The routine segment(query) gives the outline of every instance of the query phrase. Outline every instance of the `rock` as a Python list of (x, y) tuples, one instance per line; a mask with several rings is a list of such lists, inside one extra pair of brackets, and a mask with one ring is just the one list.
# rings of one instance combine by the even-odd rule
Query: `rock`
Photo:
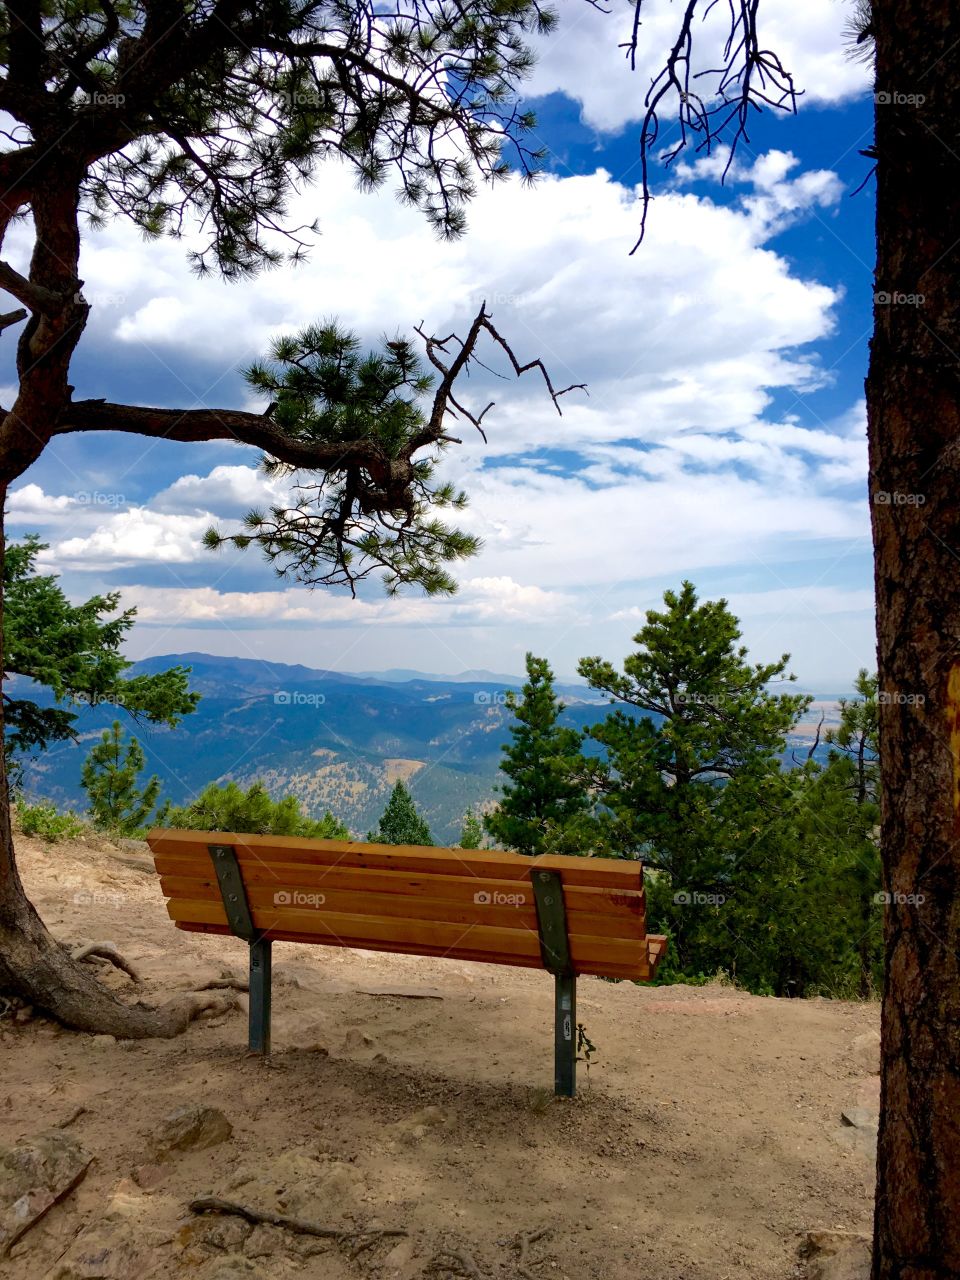
[(117, 1044), (116, 1038), (112, 1035), (108, 1034), (97, 1034), (91, 1037), (90, 1042), (93, 1046), (100, 1048), (111, 1047)]
[(92, 1158), (74, 1137), (59, 1129), (17, 1142), (13, 1147), (0, 1148), (0, 1254), (7, 1250), (37, 1222), (55, 1204), (66, 1196), (84, 1177)]
[(800, 1256), (806, 1261), (805, 1280), (869, 1280), (871, 1257), (871, 1239), (864, 1233), (848, 1231), (824, 1230), (807, 1232), (800, 1246)]
[(350, 1028), (347, 1032), (344, 1039), (343, 1046), (344, 1051), (350, 1052), (372, 1047), (376, 1044), (374, 1038), (367, 1033), (363, 1032), (358, 1028)]
[(201, 1104), (189, 1104), (179, 1108), (164, 1118), (161, 1131), (156, 1140), (155, 1146), (158, 1158), (165, 1158), (175, 1151), (202, 1150), (212, 1147), (229, 1139), (232, 1133), (232, 1126), (223, 1113), (217, 1109)]
[(153, 1163), (139, 1166), (132, 1172), (132, 1177), (137, 1186), (146, 1191), (152, 1190), (162, 1182), (166, 1175), (166, 1171), (158, 1164)]
[(854, 1040), (852, 1046), (851, 1057), (858, 1068), (874, 1076), (880, 1073), (880, 1035), (875, 1031), (870, 1031), (857, 1036)]
[(879, 1115), (877, 1110), (862, 1106), (853, 1106), (844, 1109), (841, 1113), (841, 1122), (850, 1127), (876, 1132), (878, 1128)]
[(225, 1197), (292, 1216), (336, 1226), (344, 1217), (356, 1212), (368, 1190), (363, 1172), (349, 1161), (327, 1156), (319, 1157), (308, 1148), (293, 1148), (257, 1165), (238, 1168), (230, 1178), (223, 1193)]
[(242, 1251), (245, 1241), (255, 1229), (250, 1223), (239, 1217), (211, 1215), (198, 1220), (193, 1230), (193, 1240), (208, 1250), (219, 1253), (232, 1253)]
[[(157, 1199), (141, 1195), (130, 1180), (124, 1179), (116, 1188), (101, 1217), (96, 1219), (71, 1245), (45, 1280), (139, 1280), (155, 1270), (152, 1252), (169, 1243), (169, 1238), (150, 1225), (150, 1213)], [(167, 1211), (177, 1203), (170, 1197), (166, 1205)]]
[(281, 1228), (264, 1224), (256, 1226), (248, 1236), (243, 1247), (244, 1255), (250, 1258), (263, 1258), (274, 1257), (290, 1248), (290, 1240), (288, 1234)]

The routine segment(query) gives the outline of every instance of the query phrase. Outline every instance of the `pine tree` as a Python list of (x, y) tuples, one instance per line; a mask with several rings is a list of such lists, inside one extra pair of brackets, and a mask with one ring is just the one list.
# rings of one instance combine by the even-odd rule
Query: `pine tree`
[(651, 923), (670, 932), (680, 962), (696, 964), (697, 948), (691, 944), (700, 929), (687, 896), (728, 897), (737, 889), (738, 866), (745, 857), (764, 858), (763, 839), (774, 839), (769, 813), (780, 791), (780, 759), (787, 733), (810, 702), (807, 697), (770, 693), (768, 683), (785, 678), (788, 654), (769, 664), (750, 664), (737, 621), (724, 600), (700, 603), (692, 583), (684, 582), (680, 592), (665, 592), (665, 611), (648, 610), (646, 624), (634, 638), (638, 650), (626, 658), (622, 675), (600, 657), (582, 659), (578, 669), (590, 684), (624, 706), (587, 732), (605, 751), (596, 782), (616, 820), (614, 829), (620, 848), (638, 851), (648, 866), (668, 875), (651, 886)]
[(171, 809), (165, 820), (170, 827), (209, 831), (229, 831), (256, 834), (286, 835), (319, 839), (350, 839), (349, 829), (328, 811), (319, 819), (308, 818), (303, 813), (299, 800), (291, 794), (274, 802), (262, 781), (255, 782), (245, 791), (232, 781), (222, 785), (211, 783), (187, 806)]
[(481, 848), (484, 835), (484, 828), (482, 818), (471, 808), (464, 815), (462, 829), (459, 841), (459, 848), (466, 850), (473, 850)]
[[(97, 826), (129, 836), (143, 828), (156, 804), (161, 785), (160, 779), (154, 774), (141, 789), (138, 785), (138, 778), (145, 765), (145, 756), (138, 740), (133, 736), (125, 746), (123, 729), (119, 721), (115, 721), (110, 729), (103, 732), (100, 742), (93, 747), (82, 766), (81, 781), (90, 801), (89, 810)], [(162, 820), (162, 812), (157, 820)]]
[(427, 823), (420, 814), (410, 793), (402, 781), (397, 780), (376, 831), (368, 834), (369, 842), (397, 845), (430, 845), (434, 843)]
[(581, 753), (583, 734), (558, 722), (566, 706), (556, 698), (553, 674), (547, 660), (526, 654), (527, 679), (519, 699), (512, 693), (508, 694), (508, 706), (514, 711), (515, 721), (510, 727), (512, 741), (504, 746), (501, 770), (512, 782), (502, 788), (502, 798), (496, 810), (484, 817), (484, 828), (504, 847), (531, 856), (546, 852), (583, 853), (590, 845), (590, 819), (591, 801), (586, 782), (587, 768)]

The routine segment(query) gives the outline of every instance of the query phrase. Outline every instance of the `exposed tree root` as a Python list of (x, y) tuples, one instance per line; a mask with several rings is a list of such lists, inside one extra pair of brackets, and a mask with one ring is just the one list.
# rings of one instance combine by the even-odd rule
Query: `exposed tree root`
[(197, 987), (197, 991), (217, 990), (228, 989), (243, 993), (249, 992), (249, 980), (230, 973), (225, 973), (219, 978), (213, 979)]
[(142, 985), (143, 979), (139, 972), (133, 964), (124, 958), (114, 943), (106, 941), (100, 942), (91, 942), (75, 947), (70, 953), (73, 960), (79, 962), (89, 958), (102, 959), (112, 964), (127, 974), (138, 985)]
[(386, 1229), (350, 1231), (340, 1228), (328, 1227), (302, 1219), (258, 1209), (215, 1197), (201, 1197), (190, 1202), (189, 1209), (195, 1213), (216, 1213), (238, 1216), (255, 1225), (262, 1224), (277, 1226), (298, 1234), (333, 1240), (339, 1245), (350, 1248), (352, 1258), (387, 1239), (405, 1237), (408, 1233), (402, 1229)]
[(425, 1273), (438, 1274), (443, 1273), (454, 1276), (466, 1277), (470, 1280), (484, 1280), (483, 1273), (472, 1255), (464, 1249), (451, 1249), (447, 1248), (437, 1253), (428, 1265)]
[(113, 1035), (119, 1039), (171, 1038), (181, 1034), (195, 1017), (210, 1010), (215, 1014), (239, 1007), (234, 994), (195, 993), (177, 996), (155, 1009), (138, 1002), (129, 1005), (97, 981), (89, 966), (75, 959), (46, 929), (33, 907), (21, 897), (14, 910), (6, 911), (0, 900), (0, 992), (15, 994), (67, 1027), (83, 1031)]
[(553, 1230), (549, 1227), (545, 1227), (532, 1232), (522, 1232), (518, 1234), (516, 1242), (519, 1254), (517, 1265), (517, 1274), (524, 1280), (538, 1280), (533, 1272), (528, 1269), (527, 1264), (529, 1260), (528, 1255), (529, 1248), (538, 1241), (550, 1235)]

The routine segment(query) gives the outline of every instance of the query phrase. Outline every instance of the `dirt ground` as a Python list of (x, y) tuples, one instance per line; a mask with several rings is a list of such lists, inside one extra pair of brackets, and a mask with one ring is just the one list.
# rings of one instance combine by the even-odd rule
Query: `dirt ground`
[[(0, 1146), (61, 1126), (94, 1158), (82, 1182), (23, 1236), (0, 1266), (10, 1280), (124, 1280), (195, 1276), (197, 1280), (467, 1277), (629, 1280), (770, 1280), (798, 1276), (798, 1243), (810, 1230), (868, 1231), (874, 1178), (869, 1133), (841, 1122), (841, 1111), (875, 1112), (877, 1005), (756, 998), (723, 986), (655, 988), (581, 978), (578, 1014), (598, 1052), (573, 1102), (552, 1097), (552, 979), (533, 971), (279, 943), (274, 948), (274, 1052), (268, 1064), (246, 1054), (244, 1008), (196, 1023), (174, 1041), (126, 1042), (68, 1032), (26, 1011), (0, 1019)], [(112, 966), (97, 966), (105, 983), (152, 1004), (229, 972), (245, 975), (246, 948), (240, 941), (178, 932), (169, 920), (147, 851), (70, 843), (50, 847), (19, 840), (26, 889), (55, 935), (71, 941), (110, 939), (143, 973), (141, 989)], [(218, 1108), (233, 1127), (225, 1141), (163, 1155), (166, 1116), (188, 1103)], [(227, 1216), (190, 1212), (189, 1201), (208, 1194), (343, 1230), (341, 1239), (320, 1239)], [(355, 1232), (404, 1231), (378, 1240)]]

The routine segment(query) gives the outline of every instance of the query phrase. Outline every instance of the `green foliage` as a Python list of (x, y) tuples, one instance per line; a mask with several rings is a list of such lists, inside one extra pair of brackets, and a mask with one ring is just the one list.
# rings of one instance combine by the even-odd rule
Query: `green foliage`
[[(454, 594), (457, 585), (445, 565), (475, 555), (480, 539), (444, 524), (435, 514), (437, 510), (464, 510), (467, 496), (448, 482), (434, 482), (436, 457), (410, 461), (418, 440), (428, 439), (425, 400), (433, 384), (410, 342), (400, 338), (384, 342), (381, 352), (361, 353), (359, 338), (330, 321), (275, 340), (268, 360), (255, 363), (245, 373), (250, 387), (270, 400), (269, 417), (287, 439), (310, 444), (343, 446), (364, 442), (370, 457), (362, 467), (331, 464), (321, 483), (301, 483), (295, 505), (248, 512), (240, 534), (224, 535), (214, 528), (207, 531), (204, 544), (213, 551), (228, 543), (242, 550), (256, 544), (281, 576), (290, 573), (306, 583), (354, 586), (373, 573), (382, 571), (388, 592), (394, 595), (402, 585), (418, 585), (427, 595)], [(288, 474), (291, 468), (268, 458), (262, 463), (269, 474)]]
[(484, 817), (484, 827), (503, 847), (531, 856), (543, 853), (582, 853), (591, 849), (595, 833), (591, 821), (592, 803), (585, 784), (587, 765), (581, 753), (583, 734), (558, 723), (565, 706), (556, 696), (553, 673), (547, 661), (528, 653), (526, 657), (527, 680), (518, 699), (512, 692), (506, 696), (516, 721), (510, 725), (511, 742), (504, 747), (501, 769), (511, 783), (503, 786), (499, 806)]
[(389, 800), (376, 831), (368, 833), (367, 841), (395, 845), (432, 845), (433, 841), (428, 825), (418, 811), (410, 793), (402, 781), (398, 780), (395, 784)]
[(19, 799), (16, 803), (16, 815), (20, 828), (24, 835), (52, 842), (56, 842), (63, 839), (75, 839), (85, 831), (83, 821), (73, 812), (62, 813), (50, 802), (40, 802), (31, 805)]
[(638, 650), (626, 658), (622, 674), (601, 658), (582, 659), (578, 671), (595, 687), (641, 715), (617, 709), (588, 733), (605, 750), (593, 779), (613, 817), (611, 839), (615, 847), (640, 853), (647, 865), (667, 874), (671, 895), (654, 894), (653, 924), (673, 935), (680, 963), (711, 971), (717, 967), (700, 956), (694, 939), (699, 931), (691, 903), (671, 901), (673, 893), (728, 897), (731, 885), (739, 883), (748, 863), (769, 857), (770, 809), (780, 786), (779, 758), (788, 732), (810, 702), (808, 698), (768, 692), (768, 682), (784, 678), (788, 655), (771, 664), (749, 664), (737, 621), (723, 600), (699, 604), (693, 584), (685, 581), (680, 592), (665, 592), (665, 611), (648, 610), (646, 624), (634, 638)]
[[(96, 158), (83, 188), (85, 212), (96, 226), (120, 210), (150, 237), (199, 229), (206, 238), (192, 256), (198, 273), (216, 269), (232, 279), (282, 260), (284, 230), (292, 259), (303, 254), (303, 240), (284, 227), (290, 198), (322, 159), (334, 154), (353, 169), (360, 188), (378, 188), (392, 175), (400, 200), (421, 210), (438, 233), (451, 238), (465, 229), (464, 207), (475, 192), (477, 178), (500, 179), (508, 172), (508, 153), (528, 176), (538, 170), (544, 153), (525, 144), (535, 119), (515, 106), (520, 85), (532, 67), (531, 38), (554, 28), (557, 15), (534, 0), (472, 0), (468, 7), (428, 2), (389, 11), (346, 0), (276, 0), (269, 4), (232, 6), (228, 18), (205, 4), (178, 5), (171, 12), (140, 3), (59, 3), (43, 5), (48, 20), (37, 26), (38, 53), (60, 133), (86, 128)], [(0, 61), (9, 66), (9, 16), (0, 6)]]
[[(125, 745), (123, 729), (119, 721), (115, 721), (110, 729), (104, 731), (99, 742), (91, 750), (82, 766), (81, 783), (88, 796), (90, 812), (96, 827), (129, 836), (143, 829), (156, 805), (161, 785), (160, 780), (155, 774), (141, 788), (137, 783), (145, 764), (145, 756), (137, 739), (133, 736)], [(164, 809), (157, 816), (158, 821), (163, 821)]]
[(134, 608), (118, 613), (120, 593), (100, 594), (75, 607), (67, 600), (55, 576), (38, 574), (35, 560), (47, 546), (34, 535), (6, 546), (3, 565), (5, 594), (3, 628), (5, 673), (26, 677), (50, 689), (59, 705), (48, 709), (30, 699), (3, 696), (7, 751), (45, 749), (53, 742), (76, 739), (76, 714), (69, 706), (109, 704), (127, 711), (135, 721), (175, 726), (183, 716), (195, 710), (200, 695), (188, 691), (189, 668), (177, 666), (158, 674), (124, 678), (132, 664), (121, 655), (120, 647), (136, 618)]
[(262, 782), (254, 782), (246, 792), (232, 781), (222, 785), (210, 783), (189, 806), (171, 808), (165, 819), (166, 826), (194, 830), (297, 836), (318, 839), (350, 839), (350, 834), (346, 827), (327, 811), (320, 820), (304, 816), (299, 800), (291, 795), (274, 801)]
[(463, 824), (458, 846), (465, 850), (474, 850), (482, 847), (484, 838), (484, 828), (482, 819), (474, 810), (470, 809), (464, 815)]

